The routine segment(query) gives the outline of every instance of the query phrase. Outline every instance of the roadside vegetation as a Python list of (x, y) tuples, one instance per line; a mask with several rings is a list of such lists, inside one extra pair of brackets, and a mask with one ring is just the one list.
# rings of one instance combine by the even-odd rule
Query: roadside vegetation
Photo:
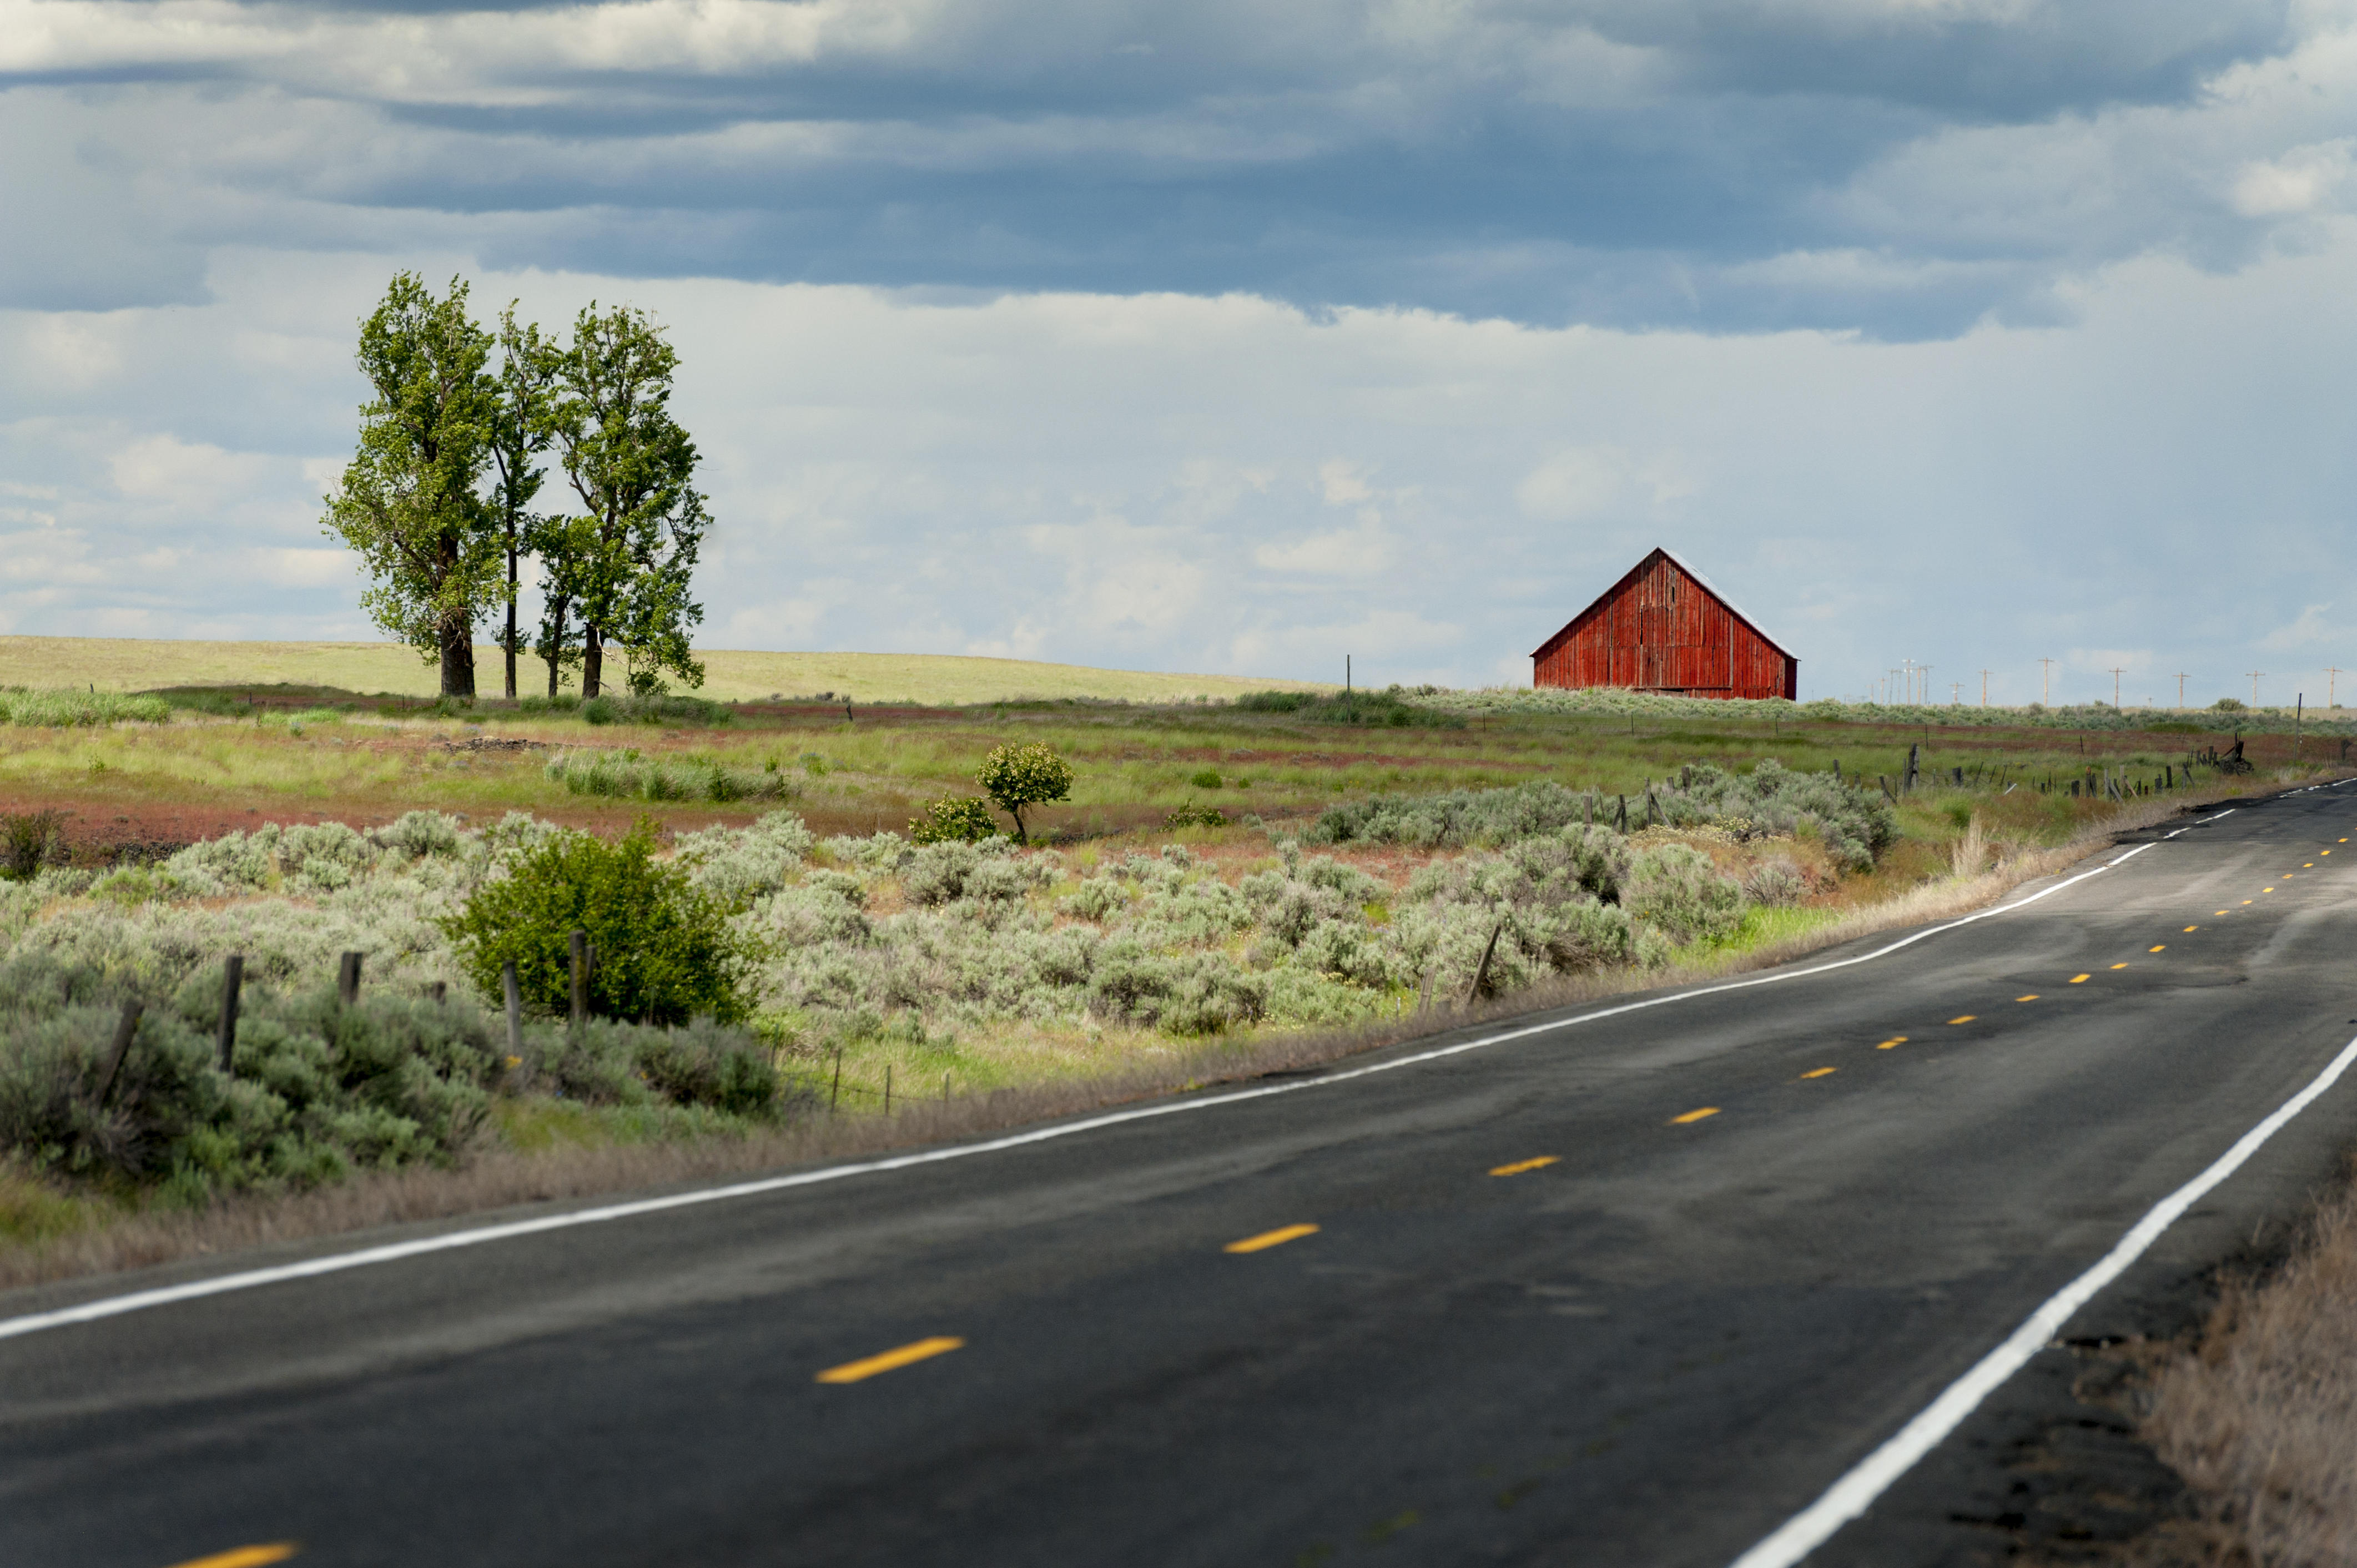
[(2187, 1483), (2198, 1510), (2195, 1520), (2172, 1524), (2129, 1553), (2130, 1561), (2321, 1568), (2357, 1561), (2357, 1462), (2352, 1462), (2352, 1434), (2357, 1432), (2357, 1186), (2346, 1185), (2317, 1204), (2286, 1262), (2264, 1277), (2229, 1279), (2205, 1327), (2190, 1344), (2162, 1348), (2153, 1354), (2143, 1395), (2145, 1437)]
[[(388, 712), (313, 689), (276, 705), (192, 690), (92, 725), (66, 714), (0, 733), (0, 1234), (42, 1246), (138, 1215), (185, 1212), (565, 1150), (739, 1145), (778, 1157), (796, 1133), (987, 1099), (1141, 1091), (1397, 1037), (1425, 1015), (1569, 999), (1771, 960), (1870, 919), (1923, 919), (2050, 866), (2108, 822), (2323, 766), (2284, 736), (2255, 738), (2250, 774), (2224, 775), (2179, 736), (1832, 724), (1792, 711), (1726, 718), (1703, 703), (1663, 714), (1457, 712), (1435, 723), (1365, 719), (1429, 701), (1394, 692), (1348, 715), (1333, 702), (998, 704), (970, 710), (726, 706), (656, 694)], [(580, 926), (595, 945), (590, 1023), (566, 1023), (565, 935)], [(223, 959), (242, 957), (245, 1004), (230, 1061), (218, 1059)], [(516, 961), (528, 1015), (509, 1041), (499, 975)], [(348, 1004), (332, 985), (342, 953), (362, 954), (363, 993)], [(202, 831), (163, 840), (165, 814), (192, 811)]]

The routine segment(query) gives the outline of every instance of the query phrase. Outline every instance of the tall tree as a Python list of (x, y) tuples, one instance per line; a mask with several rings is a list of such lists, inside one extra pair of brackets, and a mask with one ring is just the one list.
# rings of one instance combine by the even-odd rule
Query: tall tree
[(610, 642), (624, 649), (635, 690), (661, 690), (663, 671), (700, 686), (704, 669), (691, 655), (691, 634), (704, 613), (690, 593), (692, 573), (711, 520), (691, 482), (698, 457), (694, 443), (668, 410), (678, 358), (647, 313), (624, 306), (601, 313), (594, 302), (576, 317), (572, 341), (553, 357), (551, 371), (555, 390), (551, 425), (559, 459), (583, 513), (548, 534), (564, 551), (561, 560), (543, 553), (580, 622), (584, 696), (595, 696), (604, 688), (604, 650)]
[(486, 369), (491, 338), (468, 317), (466, 284), (454, 276), (447, 294), (437, 300), (416, 274), (396, 274), (381, 306), (361, 323), (357, 360), (375, 395), (362, 407), (358, 447), (323, 520), (323, 531), (361, 555), (374, 580), (361, 599), (375, 623), (439, 664), (444, 695), (474, 696), (473, 628), (500, 592), (499, 535), (479, 486), (488, 466), (498, 392)]
[(518, 695), (517, 660), (522, 644), (518, 626), (519, 564), (521, 556), (532, 552), (539, 521), (529, 510), (545, 478), (536, 460), (551, 444), (549, 377), (553, 357), (536, 325), (517, 325), (513, 302), (500, 313), (500, 360), (490, 448), (495, 472), (492, 498), (505, 557), (506, 623), (501, 639), (505, 667), (505, 695), (511, 701)]

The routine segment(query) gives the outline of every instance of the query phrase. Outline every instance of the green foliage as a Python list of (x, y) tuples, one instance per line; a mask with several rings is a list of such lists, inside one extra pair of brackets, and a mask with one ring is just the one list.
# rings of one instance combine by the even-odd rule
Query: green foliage
[(50, 810), (0, 815), (0, 880), (28, 881), (38, 874), (45, 862), (58, 855), (62, 846), (63, 811)]
[(689, 696), (661, 693), (647, 695), (607, 693), (585, 701), (568, 694), (555, 698), (526, 699), (521, 705), (527, 711), (577, 712), (586, 723), (599, 725), (623, 724), (659, 725), (672, 721), (694, 727), (726, 727), (736, 723), (736, 711), (726, 703)]
[(689, 645), (704, 609), (690, 595), (692, 575), (711, 519), (693, 481), (700, 455), (669, 410), (679, 358), (649, 315), (628, 306), (601, 312), (594, 302), (577, 315), (570, 344), (542, 346), (541, 360), (552, 382), (547, 426), (578, 513), (547, 521), (533, 535), (554, 620), (543, 628), (544, 657), (563, 657), (569, 647), (568, 614), (582, 624), (585, 687), (602, 684), (602, 648), (611, 642), (627, 654), (632, 695), (659, 697), (666, 671), (696, 687), (705, 675)]
[(0, 724), (48, 727), (91, 727), (123, 722), (166, 723), (171, 719), (174, 704), (156, 695), (59, 690), (45, 691), (8, 688), (0, 690)]
[[(689, 758), (643, 757), (635, 751), (582, 751), (560, 753), (544, 765), (544, 774), (575, 794), (652, 800), (734, 800), (791, 798), (797, 788), (780, 773)], [(584, 706), (586, 711), (605, 699), (597, 699)]]
[(909, 822), (908, 836), (910, 842), (920, 845), (949, 842), (974, 843), (996, 836), (999, 830), (985, 800), (972, 797), (944, 797), (929, 804), (922, 814)]
[(1206, 805), (1191, 804), (1178, 808), (1167, 815), (1165, 821), (1166, 829), (1174, 830), (1189, 826), (1221, 827), (1227, 825), (1229, 820), (1219, 809)]
[(2229, 696), (2221, 698), (2212, 704), (2212, 710), (2221, 713), (2235, 714), (2246, 711), (2246, 705), (2238, 699)]
[(1395, 685), (1378, 692), (1355, 691), (1335, 693), (1266, 692), (1243, 694), (1232, 705), (1244, 712), (1292, 714), (1314, 722), (1364, 726), (1464, 728), (1465, 719), (1440, 707), (1411, 703), (1405, 689)]
[(1639, 853), (1631, 860), (1620, 887), (1620, 904), (1630, 914), (1682, 941), (1722, 941), (1734, 935), (1741, 923), (1745, 900), (1740, 885), (1719, 873), (1708, 855), (1684, 844), (1667, 843)]
[(541, 1014), (565, 1014), (570, 1006), (569, 932), (586, 929), (596, 951), (590, 984), (591, 1009), (599, 1015), (675, 1025), (704, 1015), (726, 1024), (749, 1012), (743, 988), (750, 960), (742, 938), (728, 927), (726, 908), (694, 885), (686, 866), (654, 861), (654, 824), (643, 819), (629, 836), (610, 844), (588, 833), (561, 830), (515, 860), (506, 875), (478, 887), (457, 914), (441, 922), (467, 974), (484, 996), (500, 995), (502, 964), (514, 961), (526, 1004)]
[[(1765, 832), (1790, 832), (1808, 824), (1854, 870), (1866, 871), (1898, 835), (1896, 814), (1878, 792), (1855, 789), (1826, 775), (1789, 771), (1771, 759), (1747, 774), (1735, 774), (1706, 765), (1691, 766), (1653, 789), (1654, 811), (1671, 826), (1723, 828), (1740, 837)], [(1449, 847), (1502, 843), (1588, 822), (1616, 822), (1621, 798), (1570, 789), (1550, 779), (1501, 789), (1463, 789), (1420, 797), (1379, 796), (1330, 807), (1322, 813), (1308, 837), (1318, 843), (1373, 842)], [(1646, 824), (1646, 800), (1641, 795), (1627, 800), (1631, 829)]]
[(1026, 807), (1069, 799), (1074, 777), (1071, 765), (1042, 743), (1000, 746), (988, 754), (974, 780), (994, 801), (1015, 820), (1017, 843), (1028, 842), (1022, 812)]
[(491, 339), (467, 315), (468, 285), (454, 277), (447, 295), (437, 300), (414, 273), (396, 274), (381, 306), (361, 323), (358, 360), (374, 395), (363, 408), (358, 448), (328, 505), (322, 530), (361, 556), (373, 580), (361, 602), (378, 626), (441, 663), (443, 692), (458, 696), (474, 693), (472, 629), (492, 602), (504, 602), (503, 557), (495, 517), (478, 489), (490, 460), (499, 388), (486, 370)]
[(1196, 789), (1215, 789), (1222, 788), (1223, 779), (1217, 769), (1207, 768), (1190, 776), (1189, 782)]

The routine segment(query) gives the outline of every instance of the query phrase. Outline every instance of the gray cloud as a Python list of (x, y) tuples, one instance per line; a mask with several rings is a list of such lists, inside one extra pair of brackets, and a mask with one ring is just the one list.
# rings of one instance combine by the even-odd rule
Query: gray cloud
[(1954, 333), (1992, 309), (2015, 321), (2050, 317), (2057, 280), (2158, 246), (2234, 266), (2281, 220), (2222, 199), (2233, 164), (2277, 151), (2263, 124), (2227, 136), (2153, 135), (2157, 117), (2233, 128), (2211, 83), (2296, 49), (2282, 5), (2182, 0), (2130, 7), (2005, 0), (1523, 4), (1122, 6), (1044, 0), (643, 3), (468, 11), (235, 4), (229, 0), (32, 0), (18, 9), (42, 22), (0, 46), (0, 102), (49, 132), (86, 120), (98, 128), (29, 162), (40, 238), (13, 241), (4, 286), (16, 303), (73, 306), (183, 297), (202, 243), (465, 243), (495, 262), (641, 274), (1001, 289), (1252, 291), (1304, 304), (1401, 305), (1523, 319), (1758, 329), (1816, 324), (1901, 338)]

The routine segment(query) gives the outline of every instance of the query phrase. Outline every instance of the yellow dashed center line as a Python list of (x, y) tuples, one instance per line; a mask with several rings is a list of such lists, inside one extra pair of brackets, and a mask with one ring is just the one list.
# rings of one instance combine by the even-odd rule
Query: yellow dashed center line
[(1947, 1020), (1950, 1026), (1961, 1025), (1974, 1021), (1976, 1015), (1965, 1015)]
[(1890, 1038), (1878, 1044), (1876, 1048), (1887, 1050), (1905, 1043), (1909, 1037), (1901, 1036)]
[(963, 1338), (949, 1337), (931, 1337), (867, 1358), (839, 1365), (816, 1374), (815, 1381), (832, 1384), (852, 1383), (963, 1348), (965, 1342)]
[(2083, 972), (2072, 978), (2069, 983), (2074, 984), (2083, 983), (2092, 978), (2091, 974)]
[(1719, 1108), (1712, 1107), (1705, 1107), (1672, 1118), (1670, 1124), (1674, 1125), (1692, 1123), (1719, 1114)]
[(1223, 1250), (1231, 1253), (1253, 1253), (1316, 1233), (1320, 1227), (1310, 1223), (1300, 1223), (1265, 1232), (1227, 1244)]
[(1836, 1071), (1835, 1067), (1823, 1067), (1800, 1075), (1803, 1079), (1811, 1079), (1829, 1075)]
[(1538, 1169), (1558, 1162), (1559, 1156), (1544, 1155), (1531, 1158), (1494, 1167), (1488, 1173), (1493, 1176), (1510, 1176)]
[[(2303, 868), (2313, 868), (2315, 863), (2304, 863)], [(2323, 852), (2328, 854), (2330, 852)]]
[[(2240, 901), (2242, 906), (2248, 906), (2254, 902), (2254, 900), (2248, 899)], [(2272, 891), (2272, 889), (2268, 889), (2266, 891)]]
[(2029, 993), (2015, 997), (2016, 1003), (2026, 1003), (2034, 1001), (2039, 999), (2039, 993)]
[(175, 1565), (175, 1568), (258, 1568), (281, 1562), (296, 1555), (299, 1547), (290, 1541), (250, 1546), (192, 1560)]
[(2159, 944), (2147, 949), (2148, 952), (2157, 953), (2165, 950), (2166, 944)]
[(2182, 929), (2187, 933), (2190, 933), (2199, 929), (2198, 926), (2188, 926)]
[(2115, 971), (2124, 969), (2130, 966), (2126, 962), (2120, 962), (2109, 966), (2110, 969)]

